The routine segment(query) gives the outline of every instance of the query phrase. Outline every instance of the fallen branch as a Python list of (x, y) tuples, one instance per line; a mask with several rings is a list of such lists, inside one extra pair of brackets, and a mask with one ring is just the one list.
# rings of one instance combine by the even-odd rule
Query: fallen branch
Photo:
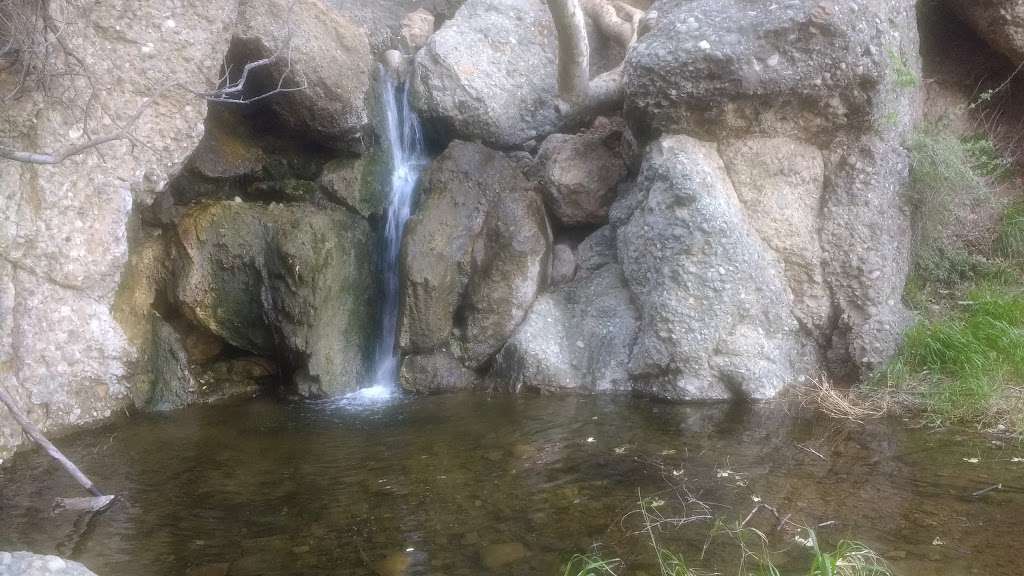
[(39, 445), (65, 469), (84, 489), (97, 498), (108, 499), (77, 466), (64, 456), (18, 408), (13, 399), (6, 390), (0, 387), (0, 400), (10, 411), (15, 419), (29, 437)]

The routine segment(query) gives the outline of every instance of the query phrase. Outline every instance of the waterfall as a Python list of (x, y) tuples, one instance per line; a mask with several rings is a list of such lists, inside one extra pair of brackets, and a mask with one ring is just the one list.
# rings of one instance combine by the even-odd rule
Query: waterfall
[(398, 82), (386, 71), (382, 70), (380, 83), (386, 121), (386, 144), (390, 157), (390, 195), (387, 207), (381, 259), (382, 291), (380, 322), (371, 386), (357, 392), (360, 397), (369, 399), (388, 398), (395, 389), (398, 377), (398, 363), (396, 355), (396, 342), (399, 300), (399, 260), (403, 234), (413, 206), (415, 190), (420, 173), (426, 163), (420, 122), (410, 104), (408, 82)]

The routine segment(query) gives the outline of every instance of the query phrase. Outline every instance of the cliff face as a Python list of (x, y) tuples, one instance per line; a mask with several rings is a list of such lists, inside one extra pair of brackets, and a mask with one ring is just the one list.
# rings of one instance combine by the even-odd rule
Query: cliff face
[[(274, 377), (309, 396), (357, 387), (373, 320), (370, 225), (345, 199), (353, 190), (333, 190), (330, 179), (317, 183), (325, 165), (362, 166), (358, 159), (372, 141), (368, 97), (373, 61), (364, 29), (320, 0), (225, 0), (190, 2), (53, 2), (45, 15), (26, 12), (27, 23), (39, 27), (38, 39), (30, 36), (0, 69), (0, 92), (8, 96), (0, 113), (0, 141), (5, 149), (54, 154), (111, 133), (123, 136), (51, 164), (0, 160), (0, 381), (32, 419), (48, 432), (91, 422), (132, 407), (176, 406), (251, 390)], [(214, 302), (225, 292), (243, 299), (266, 329), (264, 346), (252, 346), (215, 321), (231, 309), (212, 309), (195, 315), (195, 302)], [(219, 244), (223, 230), (194, 229), (181, 223), (200, 205), (219, 206), (227, 213), (250, 215), (221, 223), (241, 252), (235, 255)], [(21, 432), (5, 410), (0, 410), (0, 460), (22, 442)], [(218, 273), (189, 284), (186, 298), (175, 287), (189, 280), (188, 271), (213, 266)], [(352, 169), (347, 186), (361, 188), (377, 171)], [(252, 278), (253, 293), (221, 280), (236, 277)], [(42, 60), (27, 48), (50, 46)], [(301, 215), (282, 225), (281, 214)], [(211, 381), (233, 382), (218, 389)], [(180, 239), (179, 228), (193, 235)], [(223, 90), (239, 82), (239, 91)]]
[[(196, 146), (202, 136), (207, 104), (182, 90), (168, 90), (148, 106), (133, 128), (136, 143), (120, 141), (49, 167), (0, 160), (0, 381), (34, 420), (50, 431), (108, 416), (130, 402), (126, 380), (134, 351), (112, 311), (116, 291), (127, 260), (133, 203), (166, 181), (170, 172)], [(44, 64), (55, 73), (21, 90), (21, 95), (4, 103), (3, 131), (12, 145), (24, 150), (51, 151), (114, 130), (116, 125), (128, 122), (145, 100), (174, 84), (203, 89), (216, 82), (236, 11), (236, 0), (48, 3), (63, 46)], [(0, 414), (0, 459), (6, 456), (23, 438), (6, 411)], [(12, 69), (0, 74), (0, 92), (11, 93), (22, 79)], [(75, 65), (81, 74), (58, 74)]]

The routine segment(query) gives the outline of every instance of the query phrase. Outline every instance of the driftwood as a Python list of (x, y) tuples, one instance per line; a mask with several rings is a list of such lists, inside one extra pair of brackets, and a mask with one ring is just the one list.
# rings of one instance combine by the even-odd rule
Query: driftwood
[(0, 401), (8, 408), (15, 419), (31, 439), (39, 445), (65, 469), (83, 488), (96, 498), (85, 499), (93, 502), (90, 506), (82, 506), (83, 499), (68, 500), (75, 503), (74, 509), (96, 509), (103, 508), (110, 504), (114, 498), (113, 496), (105, 496), (79, 468), (66, 457), (42, 433), (17, 407), (14, 400), (4, 388), (0, 387)]

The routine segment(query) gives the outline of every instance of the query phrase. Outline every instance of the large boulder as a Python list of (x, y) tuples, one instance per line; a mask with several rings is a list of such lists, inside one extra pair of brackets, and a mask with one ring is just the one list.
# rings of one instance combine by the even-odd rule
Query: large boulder
[(553, 131), (559, 125), (559, 115), (555, 106), (557, 88), (556, 73), (556, 34), (546, 5), (540, 0), (467, 0), (452, 19), (444, 24), (417, 54), (414, 65), (413, 90), (414, 104), (427, 124), (453, 138), (478, 141), (500, 148), (512, 147)]
[(807, 331), (820, 338), (828, 333), (831, 308), (830, 297), (824, 275), (820, 242), (822, 201), (824, 190), (824, 158), (819, 148), (794, 140), (777, 137), (753, 137), (722, 143), (720, 152), (733, 186), (751, 224), (759, 236), (774, 252), (782, 263), (788, 285), (793, 297), (796, 316)]
[(879, 367), (894, 353), (909, 317), (900, 300), (908, 269), (911, 235), (905, 190), (909, 181), (906, 153), (901, 146), (920, 113), (920, 62), (914, 3), (908, 0), (859, 0), (842, 6), (814, 0), (800, 0), (779, 5), (738, 0), (697, 0), (685, 3), (659, 3), (653, 28), (640, 39), (626, 61), (626, 116), (641, 143), (656, 140), (660, 134), (682, 132), (720, 143), (727, 170), (753, 229), (782, 262), (795, 313), (808, 334), (828, 353), (832, 369), (860, 377)]
[(628, 370), (629, 357), (639, 318), (631, 301), (631, 294), (618, 264), (610, 263), (553, 292), (542, 295), (534, 303), (527, 317), (496, 358), (491, 376), (500, 388), (515, 392), (526, 390), (552, 392), (628, 392), (631, 388)]
[(248, 89), (250, 94), (264, 93), (277, 86), (280, 78), (287, 77), (284, 87), (302, 87), (270, 98), (267, 103), (289, 128), (327, 147), (357, 152), (364, 151), (369, 118), (366, 107), (372, 61), (368, 42), (364, 31), (320, 0), (240, 0), (237, 23), (226, 60), (233, 70), (242, 70), (247, 63), (273, 57), (270, 64), (257, 70)]
[(258, 205), (234, 202), (213, 202), (191, 208), (177, 226), (179, 249), (175, 261), (175, 296), (188, 318), (238, 348), (274, 359), (290, 371), (299, 392), (312, 397), (356, 389), (364, 378), (372, 330), (371, 233), (365, 221), (341, 209), (319, 209), (306, 205)]
[(806, 346), (793, 314), (782, 268), (769, 247), (759, 239), (737, 198), (723, 164), (714, 147), (683, 135), (662, 138), (650, 146), (631, 198), (632, 212), (617, 233), (619, 260), (641, 312), (640, 325), (628, 368), (636, 390), (642, 393), (676, 399), (767, 398), (801, 377)]
[(709, 140), (755, 131), (774, 134), (795, 132), (824, 137), (849, 125), (869, 121), (886, 69), (917, 53), (891, 52), (893, 31), (888, 6), (911, 4), (903, 0), (858, 0), (840, 5), (816, 0), (799, 0), (782, 4), (741, 0), (697, 0), (690, 2), (659, 2), (656, 26), (631, 49), (626, 61), (627, 114), (641, 133), (684, 132)]
[[(443, 350), (456, 354), (467, 367), (477, 369), (486, 363), (513, 333), (547, 279), (551, 238), (542, 201), (512, 162), (503, 155), (478, 144), (455, 141), (434, 162), (424, 179), (422, 203), (408, 225), (402, 252), (400, 343), (403, 356), (432, 353)], [(403, 368), (403, 375), (417, 376)], [(415, 383), (402, 382), (415, 389)]]
[(1024, 0), (947, 0), (948, 4), (987, 42), (994, 48), (1009, 57), (1015, 64), (1024, 62)]
[(539, 151), (533, 170), (543, 187), (545, 203), (552, 215), (565, 227), (599, 225), (607, 222), (608, 211), (616, 196), (618, 183), (626, 174), (626, 166), (619, 148), (622, 135), (621, 119), (617, 121), (600, 118), (592, 129), (576, 135), (556, 134), (545, 139)]

